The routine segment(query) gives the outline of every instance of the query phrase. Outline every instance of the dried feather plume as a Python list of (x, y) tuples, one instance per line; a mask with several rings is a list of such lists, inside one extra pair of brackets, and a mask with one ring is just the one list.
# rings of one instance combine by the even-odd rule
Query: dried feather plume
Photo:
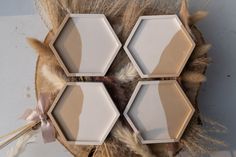
[(118, 140), (125, 144), (130, 150), (139, 155), (145, 157), (154, 157), (154, 156), (146, 145), (141, 144), (141, 143), (138, 138), (138, 136), (134, 133), (133, 133), (127, 128), (120, 123), (117, 123), (115, 127), (112, 131), (112, 135)]
[(36, 39), (32, 38), (28, 38), (26, 39), (30, 46), (37, 52), (39, 56), (50, 56), (48, 55), (52, 54), (50, 48), (44, 44), (40, 41)]
[(138, 74), (135, 68), (132, 63), (128, 63), (127, 65), (123, 67), (120, 71), (115, 74), (115, 77), (119, 80), (126, 83), (133, 80), (138, 77)]

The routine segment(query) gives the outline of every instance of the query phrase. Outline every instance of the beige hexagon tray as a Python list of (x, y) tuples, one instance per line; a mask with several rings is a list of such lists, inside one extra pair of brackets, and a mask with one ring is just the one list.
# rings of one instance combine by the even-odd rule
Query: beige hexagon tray
[(135, 66), (138, 72), (142, 78), (155, 77), (178, 77), (192, 52), (195, 45), (193, 41), (179, 19), (176, 15), (159, 15), (155, 16), (141, 16), (138, 20), (130, 34), (124, 46), (125, 51)]
[(78, 83), (68, 83), (60, 92), (56, 98), (51, 108), (49, 109), (48, 114), (57, 131), (64, 141), (66, 141), (72, 144), (87, 145), (98, 145), (102, 144), (108, 134), (119, 117), (119, 113), (117, 109), (105, 88), (103, 83), (80, 82)]
[(190, 102), (184, 93), (179, 85), (176, 81), (140, 81), (137, 85), (125, 110), (124, 115), (127, 120), (133, 129), (135, 133), (138, 133), (143, 144), (158, 143), (175, 142), (179, 140), (183, 133), (194, 112), (194, 109)]
[(50, 44), (50, 46), (60, 64), (67, 75), (68, 76), (104, 76), (119, 50), (121, 46), (121, 44), (105, 16), (102, 14), (71, 14), (66, 16), (53, 40)]

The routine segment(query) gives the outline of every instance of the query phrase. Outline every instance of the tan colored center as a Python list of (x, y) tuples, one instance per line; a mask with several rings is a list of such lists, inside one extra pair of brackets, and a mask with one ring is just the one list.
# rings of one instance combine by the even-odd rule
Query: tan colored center
[(79, 72), (81, 62), (82, 54), (82, 41), (81, 36), (77, 27), (73, 21), (72, 19), (69, 19), (67, 24), (65, 28), (62, 31), (60, 35), (55, 43), (55, 47), (57, 50), (64, 63), (68, 69), (70, 73), (75, 73)]
[(65, 90), (63, 96), (61, 97), (59, 102), (54, 110), (54, 116), (59, 123), (61, 128), (62, 129), (64, 134), (67, 138), (68, 140), (72, 141), (76, 141), (77, 137), (79, 133), (79, 118), (82, 110), (84, 95), (82, 90), (80, 86), (68, 86)]
[(174, 84), (171, 84), (171, 82), (167, 88), (167, 85), (169, 84), (160, 82), (158, 86), (158, 91), (157, 91), (164, 110), (165, 112), (168, 129), (169, 135), (171, 138), (175, 139), (182, 129), (181, 130), (182, 125), (183, 127), (184, 117), (187, 117), (187, 108), (179, 105), (183, 105), (182, 96), (177, 90), (177, 89)]
[(164, 50), (160, 58), (159, 62), (150, 75), (169, 74), (177, 73), (181, 67), (187, 52), (191, 47), (187, 38), (183, 30), (182, 29), (178, 31), (171, 40), (170, 42)]

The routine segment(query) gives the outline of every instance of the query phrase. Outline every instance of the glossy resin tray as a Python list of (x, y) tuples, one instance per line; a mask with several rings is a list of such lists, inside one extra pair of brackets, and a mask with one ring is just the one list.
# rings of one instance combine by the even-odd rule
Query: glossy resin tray
[(165, 15), (159, 16), (141, 16), (138, 20), (126, 42), (124, 48), (127, 54), (135, 66), (137, 70), (142, 78), (165, 77), (178, 77), (186, 63), (193, 50), (195, 45), (193, 41), (188, 33), (176, 15)]
[(117, 109), (102, 83), (93, 83), (89, 82), (85, 83), (79, 82), (81, 83), (67, 83), (63, 90), (59, 93), (54, 102), (48, 113), (48, 114), (60, 136), (66, 141), (72, 144), (89, 145), (98, 145), (102, 144), (108, 134), (119, 117), (119, 113)]
[(179, 140), (192, 116), (194, 112), (194, 108), (192, 106), (190, 102), (176, 81), (140, 81), (137, 85), (131, 98), (124, 112), (125, 117), (135, 132), (139, 134), (143, 144), (158, 143), (175, 142)]
[(66, 16), (59, 29), (55, 37), (50, 44), (50, 46), (56, 57), (59, 62), (67, 75), (68, 76), (104, 76), (119, 50), (121, 46), (120, 42), (106, 18), (103, 14), (71, 14)]

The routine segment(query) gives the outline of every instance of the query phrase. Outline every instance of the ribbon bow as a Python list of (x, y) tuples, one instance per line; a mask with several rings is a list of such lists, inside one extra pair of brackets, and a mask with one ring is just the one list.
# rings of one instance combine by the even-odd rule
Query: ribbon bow
[(28, 121), (32, 121), (39, 122), (40, 120), (41, 124), (41, 128), (42, 136), (45, 144), (46, 143), (47, 143), (55, 141), (55, 130), (51, 122), (48, 120), (47, 115), (46, 115), (49, 108), (49, 99), (47, 94), (45, 93), (44, 93), (40, 94), (40, 95), (35, 109), (27, 109), (23, 115), (22, 114), (22, 118)]

